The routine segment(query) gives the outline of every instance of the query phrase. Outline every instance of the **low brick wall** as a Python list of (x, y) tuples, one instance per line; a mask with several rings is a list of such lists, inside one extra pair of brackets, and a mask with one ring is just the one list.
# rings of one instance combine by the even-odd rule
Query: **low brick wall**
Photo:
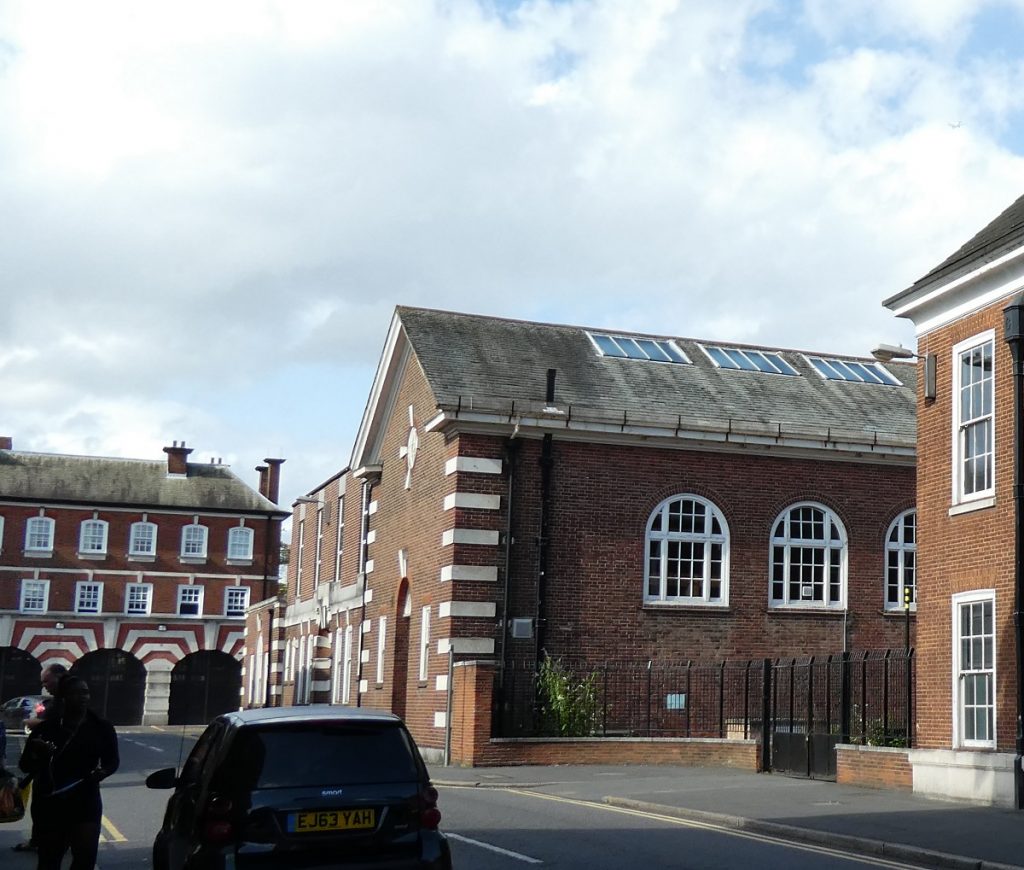
[(908, 750), (904, 748), (879, 747), (842, 744), (837, 747), (837, 782), (841, 784), (912, 791), (913, 787), (913, 771), (908, 759)]
[(654, 764), (727, 767), (757, 772), (759, 761), (758, 742), (751, 740), (681, 739), (661, 738), (563, 738), (559, 739), (522, 738), (518, 739), (493, 739), (480, 747), (473, 766), (584, 764)]

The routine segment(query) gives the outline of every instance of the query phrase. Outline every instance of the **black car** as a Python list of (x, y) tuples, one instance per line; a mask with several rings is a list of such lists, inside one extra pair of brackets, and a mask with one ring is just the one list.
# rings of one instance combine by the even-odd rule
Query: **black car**
[(145, 780), (149, 788), (174, 788), (152, 850), (154, 870), (222, 870), (248, 868), (322, 870), (337, 868), (384, 870), (451, 870), (448, 841), (438, 829), (437, 795), (416, 745), (401, 719), (389, 713), (325, 705), (299, 707), (258, 709), (225, 714), (215, 719), (201, 735), (178, 775), (173, 767), (155, 772)]
[(9, 733), (27, 732), (26, 720), (38, 716), (49, 696), (43, 695), (27, 695), (12, 698), (3, 703), (0, 707), (0, 715)]

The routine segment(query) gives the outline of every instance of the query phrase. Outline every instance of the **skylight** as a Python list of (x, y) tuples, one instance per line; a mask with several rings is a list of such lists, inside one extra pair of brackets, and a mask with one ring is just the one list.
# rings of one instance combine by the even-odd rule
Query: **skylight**
[(775, 352), (715, 346), (702, 346), (707, 354), (718, 367), (725, 369), (735, 369), (793, 376), (797, 376), (798, 372)]
[(809, 356), (807, 359), (819, 374), (826, 379), (861, 383), (882, 384), (892, 386), (901, 386), (901, 382), (896, 379), (878, 363), (874, 363)]
[(682, 351), (670, 340), (595, 333), (587, 333), (603, 356), (611, 357), (672, 363), (687, 364), (691, 362)]

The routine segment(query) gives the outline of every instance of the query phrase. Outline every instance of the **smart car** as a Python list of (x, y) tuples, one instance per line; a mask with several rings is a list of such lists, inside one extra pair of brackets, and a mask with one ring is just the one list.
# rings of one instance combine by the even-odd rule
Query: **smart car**
[(324, 870), (331, 868), (378, 870), (451, 870), (449, 843), (439, 829), (438, 795), (411, 735), (399, 717), (389, 713), (326, 705), (256, 709), (220, 715), (205, 729), (179, 772), (172, 767), (154, 772), (145, 780), (149, 788), (174, 788), (152, 850), (154, 870), (223, 870), (241, 868)]
[(9, 733), (22, 732), (27, 733), (26, 721), (40, 713), (48, 696), (42, 695), (16, 696), (0, 705), (0, 715)]

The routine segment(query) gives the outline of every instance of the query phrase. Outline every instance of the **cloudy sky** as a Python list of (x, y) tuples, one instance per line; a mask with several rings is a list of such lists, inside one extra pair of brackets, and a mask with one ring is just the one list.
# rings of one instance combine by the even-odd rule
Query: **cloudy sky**
[(287, 503), (346, 465), (394, 305), (407, 304), (539, 320), (861, 354), (880, 341), (914, 343), (912, 329), (879, 305), (946, 257), (1024, 191), (1024, 0), (220, 0), (47, 2), (0, 0), (0, 433), (13, 436), (16, 449), (160, 458), (162, 446), (185, 439), (201, 462), (220, 456), (251, 484), (263, 456), (285, 456), (283, 497)]

